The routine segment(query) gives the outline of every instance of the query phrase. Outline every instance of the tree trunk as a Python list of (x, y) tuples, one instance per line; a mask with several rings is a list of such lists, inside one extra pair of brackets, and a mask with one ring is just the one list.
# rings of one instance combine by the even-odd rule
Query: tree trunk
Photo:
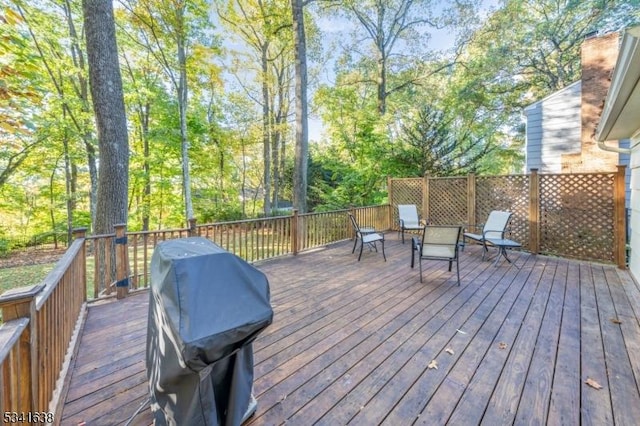
[(307, 212), (307, 203), (308, 147), (308, 120), (307, 85), (306, 40), (304, 27), (303, 0), (291, 0), (293, 17), (294, 35), (294, 49), (296, 78), (295, 82), (296, 112), (296, 135), (293, 184), (293, 206), (301, 213)]
[(64, 8), (70, 37), (72, 41), (71, 47), (74, 64), (78, 67), (77, 78), (78, 94), (82, 105), (81, 109), (85, 116), (81, 119), (82, 137), (87, 156), (87, 162), (89, 170), (90, 182), (89, 204), (92, 227), (96, 222), (96, 215), (98, 178), (98, 174), (96, 158), (96, 154), (90, 120), (84, 117), (91, 117), (91, 112), (88, 83), (86, 76), (84, 53), (79, 41), (73, 18), (71, 2), (66, 0), (64, 4)]
[(149, 128), (150, 105), (147, 103), (142, 114), (141, 120), (142, 128), (142, 138), (144, 157), (143, 167), (144, 173), (143, 207), (142, 224), (142, 230), (148, 232), (149, 228), (151, 205), (151, 181), (150, 158), (149, 136), (148, 138)]
[(71, 164), (69, 152), (69, 142), (65, 131), (63, 142), (64, 155), (65, 173), (65, 188), (66, 202), (65, 204), (67, 216), (67, 244), (70, 245), (72, 241), (73, 217), (75, 206), (75, 185), (72, 181), (73, 175), (71, 169)]
[(182, 145), (181, 151), (182, 155), (183, 189), (185, 204), (186, 223), (188, 224), (190, 219), (194, 218), (194, 213), (192, 200), (189, 165), (189, 144), (187, 132), (187, 110), (188, 94), (186, 68), (186, 55), (185, 51), (184, 40), (178, 40), (178, 59), (180, 70), (178, 93), (179, 110), (180, 118), (180, 129)]
[(83, 0), (83, 8), (88, 57), (90, 86), (98, 133), (99, 151), (100, 155), (97, 198), (97, 215), (94, 229), (96, 233), (112, 233), (114, 224), (127, 223), (128, 171), (128, 161), (129, 157), (126, 115), (115, 33), (115, 27), (112, 0)]
[(380, 57), (378, 61), (378, 77), (377, 88), (378, 106), (378, 110), (380, 115), (384, 115), (386, 112), (386, 82), (387, 78), (386, 75), (387, 67), (385, 55), (381, 49), (380, 53)]
[(267, 52), (268, 46), (265, 44), (262, 49), (262, 84), (263, 106), (263, 150), (264, 172), (263, 176), (264, 182), (264, 205), (263, 207), (265, 216), (271, 215), (271, 165), (270, 144), (271, 140), (270, 136), (271, 132), (270, 119), (270, 108), (268, 80), (268, 63)]

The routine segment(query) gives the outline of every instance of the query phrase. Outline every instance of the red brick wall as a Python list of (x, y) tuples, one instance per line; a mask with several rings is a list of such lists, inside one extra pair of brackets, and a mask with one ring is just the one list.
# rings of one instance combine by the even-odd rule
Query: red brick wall
[(581, 110), (582, 128), (581, 132), (582, 150), (581, 154), (563, 156), (562, 163), (563, 171), (570, 172), (590, 172), (615, 171), (618, 163), (618, 154), (604, 151), (599, 149), (593, 140), (593, 136), (599, 120), (610, 83), (611, 75), (617, 59), (619, 48), (619, 33), (611, 33), (603, 36), (586, 39), (583, 43), (581, 49), (582, 73), (582, 95)]

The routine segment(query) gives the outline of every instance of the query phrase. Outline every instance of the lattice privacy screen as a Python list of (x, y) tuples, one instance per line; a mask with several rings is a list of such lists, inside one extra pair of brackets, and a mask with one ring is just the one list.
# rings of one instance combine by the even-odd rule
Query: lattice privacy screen
[[(615, 262), (614, 201), (615, 173), (591, 173), (587, 174), (560, 174), (546, 175), (538, 174), (539, 230), (539, 253), (589, 260)], [(432, 224), (468, 224), (474, 220), (476, 224), (483, 224), (492, 210), (512, 211), (513, 215), (508, 230), (507, 238), (518, 241), (526, 248), (530, 247), (531, 225), (530, 209), (535, 205), (530, 198), (532, 193), (531, 175), (510, 175), (506, 176), (475, 177), (475, 188), (468, 189), (469, 177), (391, 179), (389, 187), (390, 201), (394, 217), (394, 226), (397, 226), (397, 204), (415, 204)], [(475, 206), (475, 218), (470, 218), (468, 208), (470, 200)], [(423, 203), (423, 194), (429, 198)]]
[(428, 186), (429, 204), (428, 215), (429, 222), (436, 225), (464, 225), (468, 223), (467, 200), (467, 177), (459, 178), (428, 178)]
[(510, 175), (508, 176), (484, 177), (476, 177), (476, 224), (484, 224), (492, 210), (509, 211), (513, 213), (507, 232), (506, 238), (512, 239), (519, 242), (526, 248), (529, 244), (529, 175)]
[(613, 196), (614, 174), (568, 174), (564, 175), (540, 175), (540, 248), (542, 252), (581, 259), (613, 262), (614, 226), (614, 205)]
[(425, 218), (425, 213), (423, 210), (423, 192), (424, 178), (404, 178), (402, 179), (390, 179), (388, 191), (389, 191), (389, 202), (392, 208), (392, 228), (397, 230), (398, 224), (398, 212), (397, 205), (410, 204), (416, 205), (420, 214), (421, 218)]

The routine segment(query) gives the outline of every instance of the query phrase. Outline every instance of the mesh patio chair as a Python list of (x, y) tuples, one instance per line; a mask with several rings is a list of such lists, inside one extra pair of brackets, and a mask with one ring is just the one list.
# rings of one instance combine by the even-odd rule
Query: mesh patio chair
[(482, 233), (463, 232), (463, 241), (462, 248), (464, 249), (465, 240), (468, 239), (480, 242), (483, 246), (483, 254), (482, 259), (484, 260), (488, 250), (488, 245), (491, 245), (491, 239), (500, 240), (504, 239), (505, 233), (512, 214), (512, 212), (494, 210), (490, 213), (488, 218), (482, 229)]
[(405, 240), (404, 237), (405, 230), (410, 231), (412, 230), (417, 231), (422, 231), (425, 225), (420, 219), (416, 205), (398, 205), (399, 229), (399, 233), (401, 233), (402, 241), (403, 245)]
[(358, 259), (360, 261), (362, 254), (364, 245), (367, 244), (377, 252), (377, 242), (380, 242), (382, 250), (383, 258), (386, 263), (386, 256), (384, 250), (384, 235), (379, 233), (366, 231), (362, 231), (352, 213), (348, 213), (355, 235), (355, 239), (352, 251), (354, 254), (357, 243), (360, 242), (360, 249)]
[(418, 255), (418, 260), (420, 272), (420, 282), (422, 282), (422, 260), (438, 260), (450, 262), (448, 270), (451, 271), (454, 260), (456, 264), (457, 282), (460, 286), (459, 261), (459, 246), (458, 242), (462, 231), (462, 226), (448, 226), (426, 225), (423, 230), (422, 238), (417, 237), (413, 237), (413, 242), (411, 267), (414, 268), (414, 256)]

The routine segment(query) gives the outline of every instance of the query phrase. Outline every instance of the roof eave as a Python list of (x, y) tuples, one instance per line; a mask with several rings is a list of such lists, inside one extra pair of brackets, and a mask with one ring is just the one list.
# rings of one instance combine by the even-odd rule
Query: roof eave
[[(612, 78), (611, 85), (606, 98), (604, 108), (595, 135), (596, 141), (603, 142), (609, 140), (618, 140), (631, 137), (637, 130), (640, 125), (637, 120), (631, 117), (637, 116), (637, 111), (633, 106), (634, 102), (640, 102), (640, 25), (626, 30), (623, 36), (619, 54)], [(636, 112), (632, 115), (633, 108)]]

